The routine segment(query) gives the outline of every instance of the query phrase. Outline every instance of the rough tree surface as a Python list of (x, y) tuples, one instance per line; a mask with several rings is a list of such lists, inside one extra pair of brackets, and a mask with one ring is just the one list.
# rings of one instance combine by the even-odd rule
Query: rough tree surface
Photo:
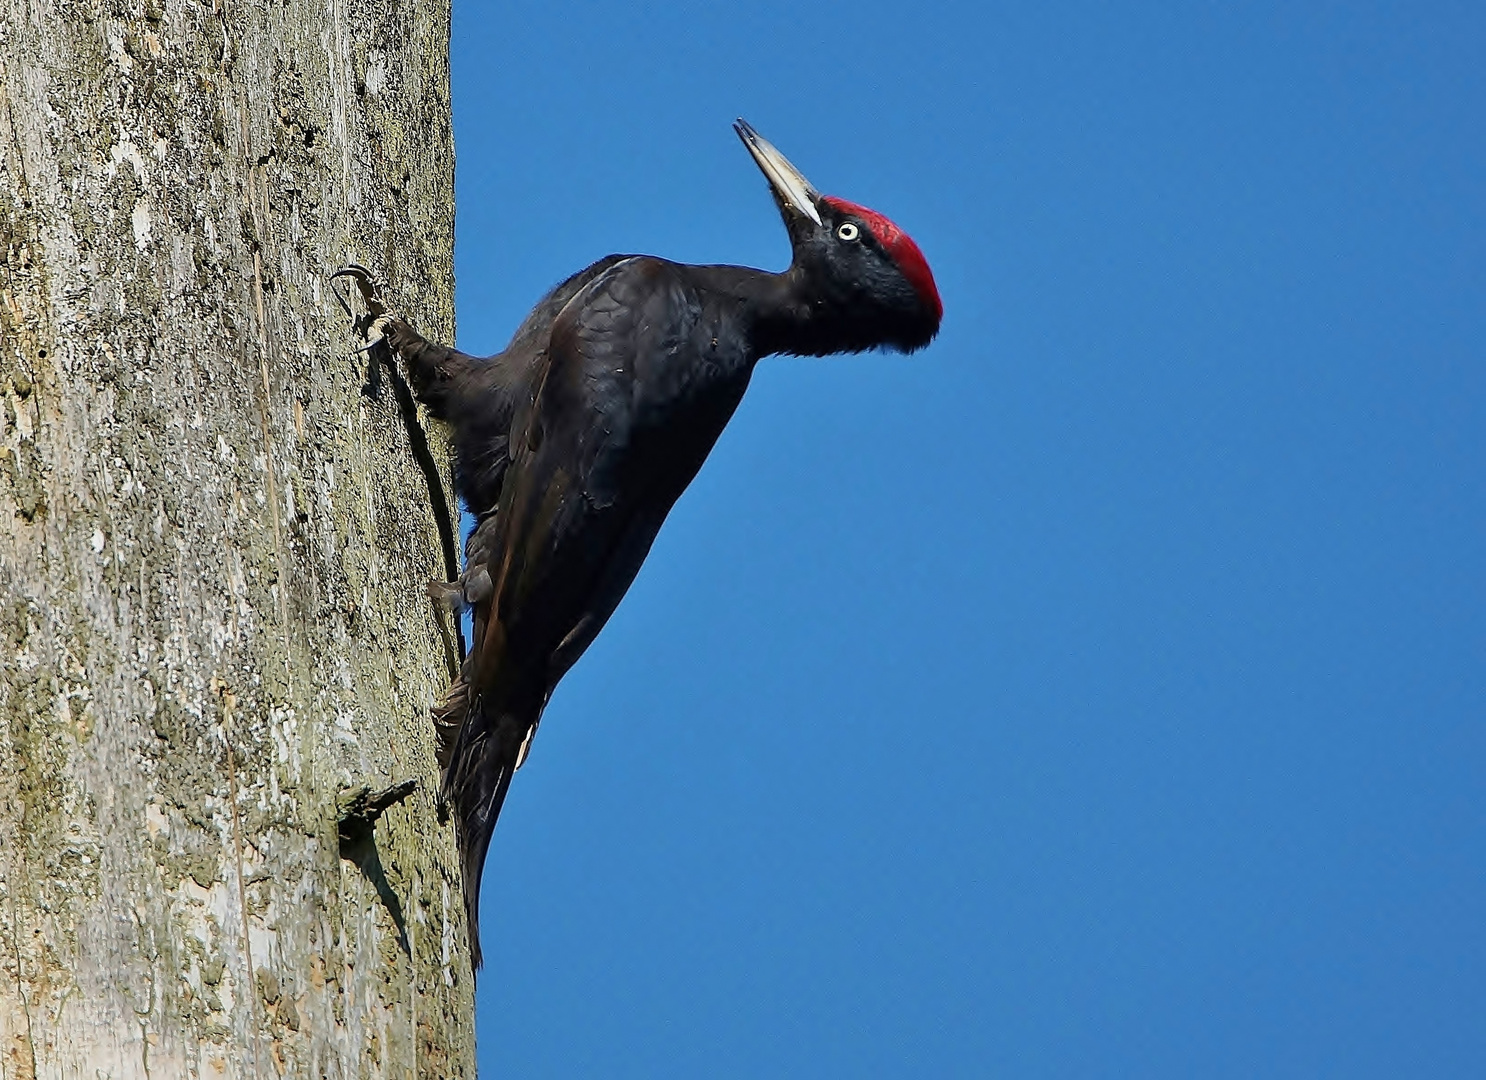
[[(328, 270), (349, 259), (369, 264), (432, 337), (452, 339), (452, 169), (446, 0), (0, 0), (0, 1077), (453, 1077), (473, 1075), (472, 995), (452, 828), (439, 820), (428, 706), (448, 679), (456, 645), (424, 586), (446, 574), (447, 545), (431, 509), (430, 470), (444, 467), (442, 444), (425, 445), (394, 379), (371, 379), (325, 282)], [(337, 837), (337, 796), (413, 779), (419, 787), (343, 850)]]

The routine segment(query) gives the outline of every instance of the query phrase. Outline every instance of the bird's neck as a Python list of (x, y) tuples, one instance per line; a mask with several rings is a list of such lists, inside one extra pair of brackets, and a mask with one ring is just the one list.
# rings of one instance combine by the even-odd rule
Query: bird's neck
[(841, 351), (845, 308), (819, 289), (798, 266), (776, 273), (742, 267), (718, 266), (697, 269), (707, 272), (707, 285), (733, 304), (755, 359), (772, 354), (823, 355)]

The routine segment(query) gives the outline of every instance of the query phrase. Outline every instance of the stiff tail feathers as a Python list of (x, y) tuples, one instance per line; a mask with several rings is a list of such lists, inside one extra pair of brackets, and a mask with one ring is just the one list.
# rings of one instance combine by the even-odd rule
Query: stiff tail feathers
[(484, 864), (492, 836), (514, 774), (524, 757), (538, 718), (530, 710), (495, 708), (473, 693), (462, 677), (453, 685), (433, 714), (438, 742), (438, 755), (443, 771), (441, 797), (454, 813), (461, 864), (472, 968), (478, 971), (483, 962), (479, 931), (479, 897)]

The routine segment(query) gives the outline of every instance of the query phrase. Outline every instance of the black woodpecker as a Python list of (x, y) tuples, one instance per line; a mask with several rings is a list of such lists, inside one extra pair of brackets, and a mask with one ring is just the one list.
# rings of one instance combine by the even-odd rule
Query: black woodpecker
[(479, 968), (478, 897), (485, 854), (513, 774), (523, 764), (552, 691), (604, 626), (636, 576), (667, 514), (696, 474), (738, 405), (758, 359), (771, 354), (818, 356), (883, 348), (909, 353), (928, 345), (939, 329), (943, 309), (930, 268), (915, 242), (883, 215), (842, 199), (820, 195), (774, 147), (741, 119), (734, 127), (770, 185), (793, 248), (792, 265), (781, 274), (731, 265), (687, 265), (645, 255), (609, 255), (562, 282), (536, 304), (503, 352), (481, 359), (430, 342), (385, 309), (367, 272), (356, 266), (336, 272), (355, 279), (370, 309), (369, 335), (401, 358), (414, 391), (434, 417), (452, 426), (458, 493), (477, 520), (460, 580), (441, 587), (444, 597), (472, 611), (473, 637), (461, 673), (434, 710), (444, 797), (454, 812), (461, 851), (472, 964)]

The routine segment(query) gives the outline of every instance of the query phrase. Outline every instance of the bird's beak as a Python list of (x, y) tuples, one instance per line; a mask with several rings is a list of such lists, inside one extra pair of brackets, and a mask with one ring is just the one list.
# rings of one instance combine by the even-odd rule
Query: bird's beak
[(811, 220), (818, 226), (823, 224), (815, 203), (818, 193), (795, 167), (771, 144), (761, 136), (744, 119), (738, 118), (734, 125), (735, 130), (768, 180), (780, 204)]

